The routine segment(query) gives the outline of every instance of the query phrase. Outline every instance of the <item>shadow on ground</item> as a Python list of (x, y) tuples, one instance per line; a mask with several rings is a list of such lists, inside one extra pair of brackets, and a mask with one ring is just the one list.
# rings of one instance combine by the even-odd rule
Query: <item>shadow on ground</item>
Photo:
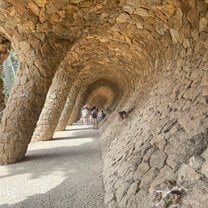
[(99, 136), (97, 131), (87, 129), (84, 131), (72, 132), (73, 136), (58, 138), (54, 138), (54, 140), (46, 142), (39, 142), (31, 145), (24, 161), (19, 163), (0, 167), (0, 185), (2, 192), (0, 190), (0, 208), (24, 208), (22, 207), (29, 208), (48, 208), (52, 207), (75, 208), (98, 208), (104, 207), (103, 202), (103, 187), (101, 174), (102, 166), (99, 143)]

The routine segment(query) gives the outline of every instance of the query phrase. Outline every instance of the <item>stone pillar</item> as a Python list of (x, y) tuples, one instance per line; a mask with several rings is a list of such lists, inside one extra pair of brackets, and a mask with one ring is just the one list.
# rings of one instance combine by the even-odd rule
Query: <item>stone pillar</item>
[(56, 128), (57, 131), (63, 131), (66, 127), (68, 123), (69, 118), (73, 110), (74, 106), (76, 102), (77, 96), (79, 92), (79, 89), (75, 84), (71, 89), (66, 101), (66, 103), (60, 117), (58, 124)]
[[(46, 38), (43, 44), (38, 45), (39, 41), (35, 43), (25, 41), (17, 43), (15, 46), (19, 55), (20, 65), (9, 99), (2, 118), (2, 122), (0, 128), (0, 164), (14, 163), (23, 159), (30, 141), (41, 110), (45, 101), (45, 98), (55, 72), (63, 58), (63, 51), (58, 51), (50, 46), (52, 45)], [(34, 49), (32, 47), (34, 43)]]
[(74, 68), (66, 69), (69, 67), (67, 62), (67, 67), (65, 67), (61, 66), (59, 70), (57, 72), (53, 80), (53, 82), (48, 92), (45, 105), (42, 111), (35, 130), (32, 141), (43, 141), (50, 140), (52, 137), (54, 133), (60, 117), (62, 111), (66, 102), (67, 96), (72, 85), (76, 77), (79, 72), (80, 68), (79, 70), (75, 70)]
[(74, 106), (73, 110), (68, 121), (68, 125), (72, 125), (75, 121), (76, 122), (79, 116), (80, 110), (83, 104), (85, 104), (84, 101), (85, 100), (84, 97), (84, 90), (83, 90), (81, 91), (80, 91), (76, 100), (76, 102)]

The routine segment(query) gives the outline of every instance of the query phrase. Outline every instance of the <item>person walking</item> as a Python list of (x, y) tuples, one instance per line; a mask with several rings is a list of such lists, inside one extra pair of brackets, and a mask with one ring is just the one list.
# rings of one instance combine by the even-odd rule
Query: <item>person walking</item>
[(92, 116), (92, 121), (93, 129), (98, 129), (98, 120), (97, 122), (98, 108), (97, 107), (93, 107), (92, 110), (91, 114)]
[(89, 121), (88, 123), (89, 115), (89, 111), (86, 105), (82, 107), (81, 112), (83, 123), (84, 125), (88, 125)]
[(98, 114), (98, 118), (100, 122), (101, 121), (105, 118), (106, 115), (102, 109)]

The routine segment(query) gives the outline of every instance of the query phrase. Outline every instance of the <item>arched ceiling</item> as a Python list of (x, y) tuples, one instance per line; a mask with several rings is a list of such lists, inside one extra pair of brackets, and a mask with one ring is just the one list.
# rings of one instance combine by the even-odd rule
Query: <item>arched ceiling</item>
[[(117, 85), (113, 82), (107, 79), (99, 79), (97, 80), (89, 85), (89, 86), (85, 91), (83, 95), (83, 104), (87, 103), (88, 104), (92, 107), (97, 105), (95, 104), (97, 103), (95, 102), (100, 103), (99, 105), (103, 105), (112, 106), (121, 99), (122, 93), (122, 92), (119, 87), (119, 85)], [(95, 97), (97, 101), (96, 102), (95, 101)], [(103, 102), (99, 102), (99, 100), (101, 101)]]
[[(43, 41), (46, 36), (50, 37), (50, 42), (58, 50), (59, 41), (76, 41), (71, 50), (73, 54), (79, 60), (86, 62), (108, 64), (109, 61), (114, 69), (118, 68), (116, 64), (123, 66), (124, 71), (137, 73), (142, 75), (147, 73), (154, 68), (155, 55), (162, 54), (163, 41), (159, 41), (161, 35), (170, 38), (170, 34), (167, 32), (167, 28), (160, 32), (155, 31), (157, 24), (161, 24), (162, 29), (166, 23), (168, 19), (176, 9), (178, 5), (175, 1), (171, 3), (168, 1), (163, 3), (163, 7), (158, 7), (159, 1), (154, 2), (144, 1), (98, 1), (65, 1), (58, 4), (55, 0), (43, 1), (33, 0), (35, 1), (1, 0), (1, 6), (2, 10), (1, 17), (2, 22), (1, 24), (2, 32), (7, 31), (7, 33), (12, 34), (15, 40), (21, 39), (26, 39), (32, 43), (34, 39)], [(37, 46), (39, 41), (35, 41)], [(167, 9), (173, 9), (168, 12)], [(165, 12), (162, 12), (163, 8)]]
[(88, 105), (91, 106), (97, 106), (99, 110), (100, 109), (105, 108), (105, 106), (110, 106), (106, 103), (108, 103), (108, 98), (105, 96), (101, 94), (97, 95), (93, 97), (88, 101), (87, 102)]
[[(93, 0), (69, 0), (58, 3), (54, 0), (43, 1), (35, 0), (26, 1), (10, 0), (1, 0), (0, 29), (1, 33), (8, 33), (14, 41), (26, 40), (33, 44), (34, 39), (43, 41), (47, 37), (49, 42), (56, 50), (60, 49), (59, 42), (67, 41), (73, 43), (65, 59), (67, 71), (67, 65), (71, 65), (82, 69), (74, 84), (78, 88), (83, 91), (92, 83), (97, 80), (103, 78), (111, 80), (125, 93), (135, 91), (139, 82), (154, 71), (158, 70), (160, 66), (169, 61), (170, 54), (174, 57), (178, 56), (176, 48), (186, 52), (187, 48), (197, 40), (196, 28), (202, 32), (207, 30), (204, 21), (198, 21), (199, 17), (203, 20), (206, 15), (207, 9), (207, 3), (204, 1), (196, 2), (198, 1), (162, 0), (149, 1), (145, 0), (137, 1), (139, 0)], [(193, 11), (196, 6), (200, 12), (200, 17)]]
[(101, 86), (94, 90), (93, 92), (89, 93), (89, 95), (87, 99), (86, 103), (91, 109), (93, 106), (97, 106), (100, 109), (106, 107), (111, 107), (116, 98), (116, 95), (114, 91), (110, 87), (106, 86)]

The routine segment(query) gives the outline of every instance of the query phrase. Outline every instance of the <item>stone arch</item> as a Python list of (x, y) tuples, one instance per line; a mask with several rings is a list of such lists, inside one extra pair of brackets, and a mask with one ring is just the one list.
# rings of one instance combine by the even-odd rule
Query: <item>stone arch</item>
[(90, 92), (92, 93), (88, 96), (86, 104), (87, 103), (90, 107), (96, 106), (100, 109), (109, 107), (113, 106), (113, 104), (115, 101), (115, 95), (111, 88), (110, 88), (107, 86), (102, 86), (100, 87), (99, 87), (93, 91)]
[[(122, 97), (124, 92), (120, 84), (122, 83), (116, 83), (116, 81), (114, 78), (113, 82), (107, 79), (98, 79), (90, 84), (87, 88), (83, 88), (83, 90), (80, 90), (73, 109), (68, 121), (68, 124), (72, 124), (74, 122), (78, 119), (80, 110), (83, 105), (87, 103), (88, 99), (90, 99), (91, 95), (93, 97), (100, 91), (96, 91), (103, 87), (108, 89), (109, 90), (110, 90), (112, 97), (104, 96), (106, 98), (108, 97), (107, 102), (108, 100), (110, 105), (107, 107), (113, 108), (118, 104)], [(110, 98), (113, 100), (111, 102)], [(102, 93), (102, 89), (100, 92)]]
[[(127, 60), (127, 64), (122, 64), (121, 60), (116, 60), (110, 59), (117, 53), (113, 50), (108, 50), (108, 42), (102, 41), (102, 37), (94, 37), (88, 36), (80, 39), (76, 43), (69, 52), (66, 59), (67, 60), (64, 67), (66, 70), (65, 74), (61, 75), (62, 77), (66, 77), (67, 71), (67, 67), (71, 68), (70, 64), (76, 68), (77, 66), (76, 72), (82, 74), (78, 76), (83, 76), (82, 80), (84, 78), (90, 79), (91, 74), (93, 77), (99, 73), (105, 73), (105, 71), (110, 71), (106, 73), (115, 74), (119, 71), (128, 78), (125, 79), (130, 79), (128, 83), (129, 87), (126, 87), (126, 89), (130, 89), (130, 87), (133, 83), (133, 80), (137, 77), (132, 75), (128, 63), (131, 60)], [(48, 101), (46, 100), (45, 108), (43, 110), (40, 117), (39, 121), (38, 121), (36, 130), (34, 133), (33, 140), (47, 140), (51, 138), (53, 134), (58, 121), (58, 117), (61, 112), (63, 104), (56, 102), (57, 99), (50, 99), (50, 90), (47, 97), (49, 97)], [(70, 90), (72, 82), (65, 82), (65, 91), (63, 88), (63, 84), (55, 84), (58, 81), (54, 81), (54, 88), (60, 93), (58, 97), (62, 97), (63, 102), (66, 99), (66, 94), (61, 92), (66, 92)], [(102, 67), (103, 57), (106, 57), (106, 59), (109, 59), (107, 63)], [(115, 70), (111, 65), (110, 61), (115, 62)], [(92, 69), (93, 69), (93, 64), (98, 71), (94, 73)], [(74, 75), (71, 75), (69, 69), (68, 74), (69, 78)], [(117, 43), (117, 41), (113, 41), (113, 45), (117, 45)], [(90, 45), (94, 47), (90, 50), (88, 50)], [(121, 57), (125, 59), (124, 54), (120, 54)], [(79, 85), (83, 85), (81, 80)], [(58, 90), (59, 86), (61, 86), (61, 90)], [(47, 102), (50, 103), (47, 107)], [(124, 47), (127, 47), (126, 43)], [(118, 51), (122, 51), (122, 47), (121, 49)], [(119, 46), (117, 46), (118, 50)], [(53, 106), (57, 106), (56, 108)], [(104, 52), (107, 51), (107, 53)]]
[[(86, 5), (75, 3), (69, 4), (65, 2), (62, 6), (63, 10), (60, 14), (56, 12), (57, 7), (51, 6), (57, 4), (52, 0), (45, 2), (36, 2), (36, 3), (21, 1), (23, 2), (15, 1), (9, 2), (1, 1), (0, 25), (1, 31), (6, 32), (14, 45), (19, 55), (20, 67), (17, 74), (17, 78), (15, 82), (2, 118), (1, 128), (0, 135), (1, 133), (0, 150), (1, 150), (0, 159), (1, 164), (13, 163), (21, 160), (24, 156), (31, 138), (40, 113), (45, 101), (46, 95), (55, 73), (57, 69), (72, 45), (79, 37), (83, 35), (83, 31), (88, 17), (81, 16), (82, 12), (90, 14), (96, 13), (96, 9), (92, 12)], [(66, 16), (71, 16), (73, 10), (73, 17), (69, 20)], [(88, 6), (92, 4), (90, 2)]]
[[(122, 93), (128, 93), (126, 92), (130, 87), (130, 82), (129, 78), (127, 78), (123, 72), (123, 67), (117, 68), (118, 70), (113, 73), (111, 71), (106, 73), (106, 68), (111, 70), (111, 66), (109, 64), (105, 69), (102, 64), (98, 63), (96, 63), (96, 67), (97, 71), (93, 71), (93, 73), (89, 73), (93, 68), (87, 66), (85, 67), (89, 69), (87, 70), (83, 70), (79, 77), (74, 84), (69, 94), (63, 111), (59, 120), (59, 123), (57, 127), (57, 130), (64, 130), (68, 122), (70, 114), (77, 115), (77, 112), (79, 112), (80, 104), (78, 104), (81, 97), (83, 97), (84, 92), (88, 85), (89, 85), (97, 80), (108, 79), (113, 83), (117, 80), (118, 84), (116, 85), (120, 86)], [(74, 116), (72, 116), (72, 121), (74, 118)], [(75, 104), (75, 108), (73, 109), (73, 108)]]

